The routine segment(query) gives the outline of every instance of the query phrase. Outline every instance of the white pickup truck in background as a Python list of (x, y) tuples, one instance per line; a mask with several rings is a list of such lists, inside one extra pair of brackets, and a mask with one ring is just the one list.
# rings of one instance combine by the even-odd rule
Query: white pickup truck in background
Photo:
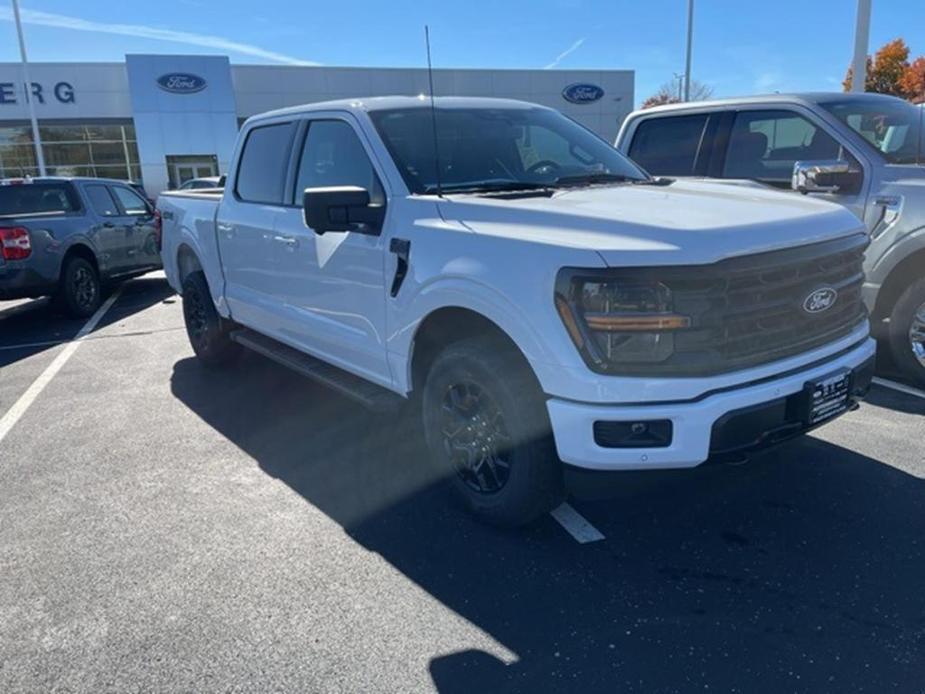
[(169, 283), (181, 294), (190, 341), (198, 357), (209, 366), (227, 363), (244, 345), (378, 409), (409, 405), (418, 410), (430, 454), (474, 512), (491, 523), (526, 523), (562, 500), (564, 466), (604, 471), (694, 467), (712, 457), (735, 455), (796, 436), (850, 409), (870, 385), (874, 349), (861, 296), (862, 258), (868, 239), (861, 221), (839, 205), (762, 189), (652, 178), (606, 143), (554, 110), (516, 101), (452, 98), (435, 100), (394, 97), (315, 104), (252, 117), (243, 125), (224, 192), (162, 194), (157, 203), (163, 220), (163, 260)]

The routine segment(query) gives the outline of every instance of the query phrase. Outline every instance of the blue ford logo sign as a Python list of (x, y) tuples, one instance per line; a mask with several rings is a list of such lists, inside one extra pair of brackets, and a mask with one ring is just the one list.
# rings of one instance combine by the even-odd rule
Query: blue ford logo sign
[(188, 73), (170, 73), (161, 76), (157, 79), (157, 83), (161, 89), (168, 92), (180, 94), (186, 94), (198, 92), (204, 89), (207, 84), (205, 79), (196, 75)]
[(803, 303), (803, 309), (808, 313), (812, 314), (824, 312), (832, 307), (836, 302), (838, 295), (837, 291), (833, 288), (829, 287), (824, 287), (815, 290), (806, 297)]
[(596, 85), (583, 83), (578, 83), (566, 86), (562, 93), (563, 98), (571, 103), (579, 104), (592, 103), (601, 99), (604, 95), (604, 90), (600, 87)]

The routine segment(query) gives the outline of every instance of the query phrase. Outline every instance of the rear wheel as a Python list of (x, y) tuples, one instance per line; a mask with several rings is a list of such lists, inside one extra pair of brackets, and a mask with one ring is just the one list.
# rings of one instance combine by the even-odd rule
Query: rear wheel
[(183, 312), (186, 329), (189, 341), (198, 359), (208, 367), (219, 367), (225, 365), (239, 355), (241, 347), (229, 338), (231, 323), (218, 316), (204, 275), (200, 270), (189, 274), (184, 281), (182, 287)]
[(889, 324), (889, 343), (894, 362), (904, 375), (914, 380), (920, 385), (925, 385), (925, 277), (909, 286), (900, 297), (892, 311)]
[(87, 318), (95, 312), (101, 303), (101, 286), (98, 273), (93, 265), (83, 257), (73, 256), (66, 260), (61, 275), (60, 285), (55, 297), (55, 303), (68, 315), (75, 318)]
[(554, 448), (543, 396), (532, 373), (519, 355), (493, 339), (476, 338), (451, 345), (438, 355), (430, 369), (423, 387), (422, 412), (425, 437), (430, 454), (451, 486), (471, 511), (481, 519), (496, 525), (511, 526), (523, 525), (555, 507), (562, 499), (562, 469)]

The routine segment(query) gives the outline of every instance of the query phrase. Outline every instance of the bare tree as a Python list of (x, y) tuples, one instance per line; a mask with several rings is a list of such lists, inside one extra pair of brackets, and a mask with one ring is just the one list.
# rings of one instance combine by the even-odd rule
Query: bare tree
[[(645, 100), (642, 105), (643, 109), (666, 104), (679, 103), (683, 102), (683, 85), (681, 77), (676, 77), (672, 82), (668, 82), (662, 85), (657, 92)], [(713, 88), (695, 80), (691, 80), (690, 101), (701, 101), (709, 99), (713, 94)]]

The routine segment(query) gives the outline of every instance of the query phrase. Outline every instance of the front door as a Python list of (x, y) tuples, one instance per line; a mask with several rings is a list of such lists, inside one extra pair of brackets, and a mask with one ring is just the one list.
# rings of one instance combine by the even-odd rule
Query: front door
[[(861, 164), (836, 138), (810, 116), (788, 108), (762, 109), (742, 109), (736, 113), (730, 130), (722, 174), (724, 178), (749, 178), (786, 190), (790, 190), (794, 163), (799, 162), (841, 160), (848, 161), (856, 170), (862, 170)], [(863, 220), (865, 199), (860, 187), (857, 191), (841, 191), (834, 193), (813, 193), (813, 197), (819, 197), (842, 204)]]
[(124, 273), (128, 261), (127, 254), (125, 221), (108, 185), (101, 182), (85, 184), (84, 191), (98, 220), (90, 232), (101, 259), (101, 269), (104, 275)]
[(369, 235), (354, 231), (317, 233), (304, 225), (301, 204), (304, 188), (349, 185), (360, 186), (369, 191), (373, 202), (385, 203), (385, 192), (359, 133), (351, 122), (337, 117), (327, 118), (319, 117), (308, 122), (298, 159), (295, 184), (288, 193), (292, 205), (281, 211), (277, 224), (276, 256), (287, 280), (283, 287), (286, 302), (295, 315), (290, 323), (298, 332), (299, 346), (307, 351), (382, 384), (390, 385), (391, 377), (386, 357), (385, 311), (387, 291), (385, 277), (385, 241), (383, 235)]

